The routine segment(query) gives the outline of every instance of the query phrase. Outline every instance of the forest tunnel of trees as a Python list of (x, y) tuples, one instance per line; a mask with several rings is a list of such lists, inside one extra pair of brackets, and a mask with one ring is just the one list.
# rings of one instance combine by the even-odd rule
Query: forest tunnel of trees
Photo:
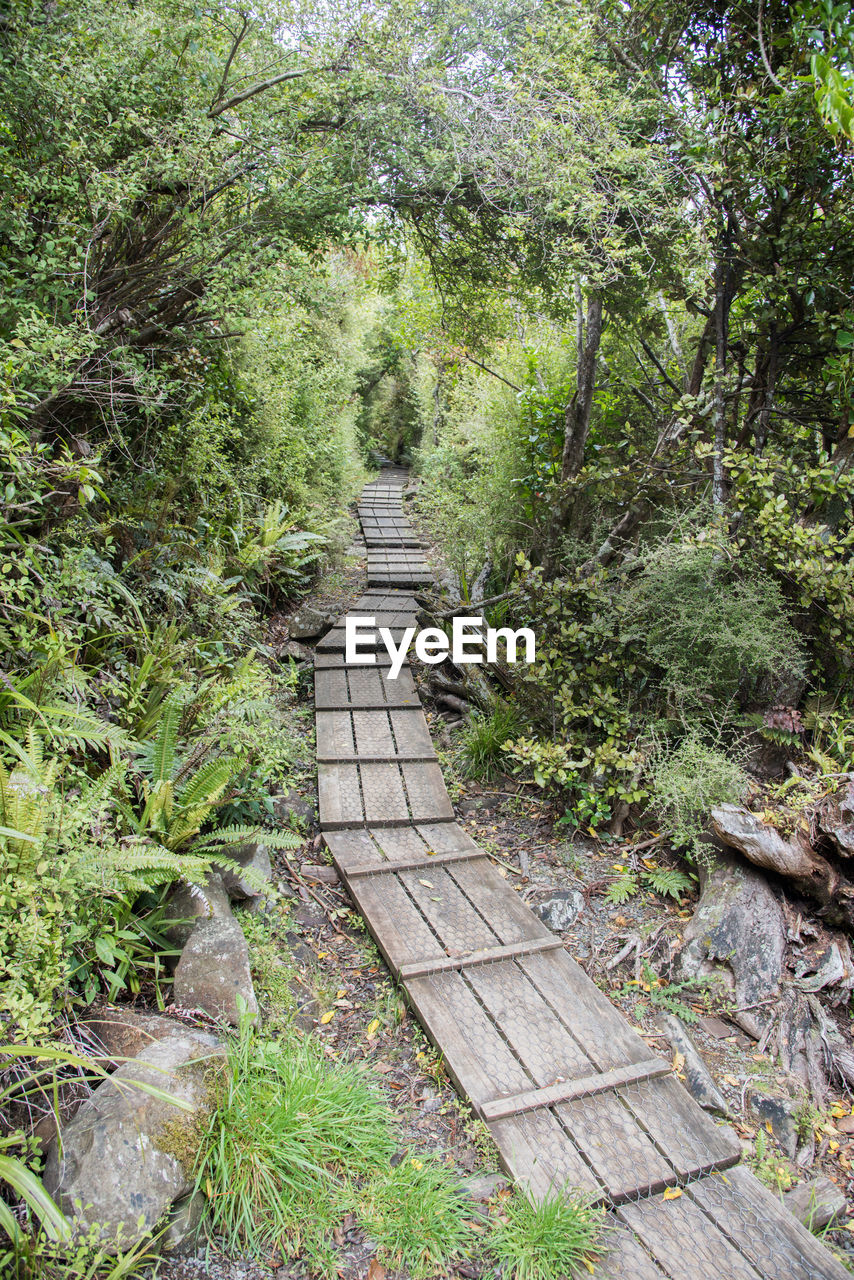
[(851, 1025), (854, 823), (854, 18), (834, 0), (645, 0), (319, 0), (203, 0), (5, 0), (0, 6), (0, 448), (3, 548), (0, 560), (0, 1161), (0, 1218), (22, 1275), (101, 1275), (62, 1269), (53, 1220), (28, 1179), (41, 1166), (17, 1093), (53, 1052), (71, 1055), (61, 1070), (81, 1088), (76, 1025), (92, 1002), (169, 999), (164, 934), (169, 886), (205, 877), (218, 853), (264, 828), (304, 762), (306, 681), (275, 630), (322, 578), (341, 572), (353, 532), (351, 505), (381, 455), (413, 469), (418, 517), (441, 565), (446, 594), (425, 603), (434, 617), (482, 600), (490, 623), (536, 630), (537, 664), (444, 680), (462, 716), (462, 771), (502, 774), (541, 799), (558, 831), (623, 846), (636, 837), (658, 860), (621, 855), (605, 885), (607, 903), (693, 901), (723, 843), (766, 871), (777, 894), (819, 922), (842, 967), (834, 982), (780, 1002), (774, 1024), (741, 1023), (819, 1108), (854, 1084)]

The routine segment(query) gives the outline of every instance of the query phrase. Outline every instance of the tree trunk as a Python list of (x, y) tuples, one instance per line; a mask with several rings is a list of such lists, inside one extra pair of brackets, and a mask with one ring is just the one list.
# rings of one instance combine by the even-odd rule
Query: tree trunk
[(596, 290), (590, 296), (587, 309), (585, 337), (578, 353), (576, 391), (566, 410), (564, 443), (561, 468), (561, 481), (565, 482), (576, 476), (583, 466), (585, 445), (589, 433), (595, 383), (596, 362), (601, 340), (603, 299), (601, 291)]

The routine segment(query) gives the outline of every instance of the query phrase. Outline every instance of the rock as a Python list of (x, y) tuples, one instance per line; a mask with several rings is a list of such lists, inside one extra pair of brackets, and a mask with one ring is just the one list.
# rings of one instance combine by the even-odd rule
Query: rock
[(339, 877), (336, 869), (332, 866), (321, 864), (303, 863), (300, 868), (300, 874), (307, 879), (325, 883), (329, 885), (335, 885), (339, 884)]
[(500, 1173), (466, 1178), (461, 1184), (461, 1188), (465, 1196), (476, 1202), (485, 1203), (491, 1199), (499, 1192), (509, 1188), (509, 1182), (507, 1177)]
[(797, 1115), (801, 1105), (793, 1098), (781, 1095), (769, 1095), (752, 1090), (747, 1094), (751, 1108), (760, 1121), (770, 1128), (780, 1147), (790, 1159), (794, 1159), (798, 1147), (799, 1129)]
[(784, 1195), (783, 1200), (785, 1204), (798, 1219), (812, 1231), (818, 1231), (843, 1218), (847, 1207), (846, 1197), (839, 1187), (825, 1177), (819, 1177), (800, 1184)]
[(242, 1009), (257, 1019), (258, 1008), (251, 977), (247, 942), (238, 922), (230, 915), (225, 919), (201, 920), (195, 927), (183, 950), (174, 975), (173, 994), (176, 1004), (186, 1008), (198, 1008), (235, 1026), (239, 1025)]
[(660, 1019), (672, 1048), (684, 1058), (685, 1085), (692, 1097), (706, 1110), (730, 1118), (732, 1113), (728, 1103), (718, 1088), (688, 1030), (677, 1016), (669, 1014), (663, 1014)]
[(201, 1238), (205, 1235), (206, 1199), (202, 1191), (195, 1191), (175, 1202), (171, 1209), (166, 1227), (158, 1242), (161, 1253), (181, 1256), (193, 1253)]
[(124, 1009), (110, 1007), (88, 1015), (79, 1025), (89, 1047), (101, 1066), (113, 1071), (124, 1060), (137, 1057), (151, 1045), (185, 1029), (171, 1018)]
[[(62, 1155), (56, 1143), (50, 1149), (43, 1179), (45, 1187), (83, 1234), (96, 1223), (104, 1240), (113, 1241), (120, 1229), (123, 1248), (140, 1239), (152, 1229), (170, 1205), (191, 1190), (199, 1119), (208, 1113), (215, 1102), (208, 1071), (225, 1063), (225, 1050), (214, 1036), (181, 1028), (145, 1049), (136, 1060), (120, 1068), (85, 1101), (70, 1122), (62, 1128)], [(133, 1085), (149, 1085), (187, 1105), (187, 1110)]]
[(175, 922), (165, 930), (167, 938), (177, 948), (184, 948), (198, 920), (230, 918), (231, 914), (229, 899), (221, 876), (215, 871), (207, 876), (204, 885), (178, 884), (168, 895), (166, 905), (170, 916)]
[(312, 655), (309, 649), (295, 640), (288, 640), (282, 648), (281, 652), (284, 657), (291, 658), (299, 662), (308, 662), (312, 660)]
[(226, 892), (231, 899), (248, 899), (262, 895), (262, 891), (257, 884), (241, 875), (239, 867), (268, 883), (272, 880), (272, 867), (268, 847), (262, 843), (250, 843), (243, 846), (228, 849), (227, 855), (233, 865), (217, 864), (217, 868)]
[(305, 827), (312, 822), (315, 816), (315, 805), (312, 799), (291, 788), (286, 792), (273, 798), (273, 808), (277, 821), (283, 825), (293, 825), (294, 821), (301, 827)]
[(310, 640), (318, 637), (335, 622), (337, 614), (320, 610), (308, 605), (303, 605), (287, 622), (289, 638), (295, 640)]
[(698, 1016), (698, 1026), (708, 1034), (717, 1039), (728, 1039), (733, 1037), (737, 1034), (735, 1027), (729, 1024), (722, 1019), (717, 1017), (705, 1015)]
[(584, 898), (579, 890), (559, 890), (552, 893), (547, 899), (531, 904), (531, 909), (547, 927), (556, 933), (562, 933), (573, 925), (584, 908)]
[(738, 861), (733, 855), (710, 846), (704, 862), (699, 864), (702, 892), (695, 912), (685, 931), (683, 945), (677, 960), (679, 978), (718, 977), (728, 992), (733, 995), (736, 1009), (728, 1016), (755, 1039), (761, 1038), (767, 1013), (762, 1005), (779, 997), (786, 943), (786, 924), (780, 904), (763, 876)]

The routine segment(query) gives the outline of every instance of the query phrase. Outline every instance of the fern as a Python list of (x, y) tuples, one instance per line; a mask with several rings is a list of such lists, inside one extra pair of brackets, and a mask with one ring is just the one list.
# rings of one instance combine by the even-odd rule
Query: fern
[(655, 867), (644, 875), (645, 883), (656, 892), (663, 896), (670, 896), (681, 902), (682, 895), (692, 887), (692, 881), (689, 876), (676, 869)]
[(625, 872), (609, 886), (604, 899), (607, 904), (621, 906), (638, 893), (640, 887), (638, 878), (634, 873)]
[(204, 848), (224, 848), (256, 841), (274, 849), (294, 849), (303, 845), (303, 837), (289, 831), (276, 831), (261, 829), (256, 826), (230, 826), (216, 831), (205, 837)]
[(182, 699), (176, 695), (172, 695), (165, 700), (163, 705), (158, 735), (150, 751), (143, 754), (143, 766), (152, 782), (161, 782), (172, 777), (175, 767), (175, 752), (182, 708)]

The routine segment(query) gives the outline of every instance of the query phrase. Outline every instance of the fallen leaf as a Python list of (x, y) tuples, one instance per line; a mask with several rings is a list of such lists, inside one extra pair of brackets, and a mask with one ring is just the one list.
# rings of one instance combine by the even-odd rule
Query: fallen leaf
[(854, 1116), (846, 1115), (837, 1120), (836, 1127), (839, 1131), (845, 1134), (854, 1134)]
[(371, 1259), (368, 1269), (367, 1276), (367, 1280), (386, 1280), (387, 1273), (385, 1268), (375, 1259)]
[(685, 1058), (683, 1053), (676, 1051), (674, 1054), (672, 1061), (672, 1068), (677, 1074), (683, 1070), (685, 1063)]
[(423, 886), (431, 889), (435, 889), (435, 885), (431, 882), (425, 879), (419, 879), (418, 883)]
[(341, 988), (337, 992), (336, 999), (343, 999), (346, 995), (346, 989)]
[(328, 1024), (334, 1016), (334, 1011), (328, 1011), (321, 1016), (320, 1021), (322, 1025)]
[(664, 1190), (663, 1197), (664, 1200), (673, 1200), (682, 1196), (682, 1190), (677, 1187), (671, 1188), (669, 1187)]
[(380, 1024), (379, 1019), (374, 1019), (369, 1025), (367, 1029), (367, 1037), (370, 1038), (375, 1034)]
[(731, 1087), (739, 1087), (739, 1081), (734, 1077), (730, 1075), (724, 1075), (722, 1078), (723, 1083), (724, 1083)]

